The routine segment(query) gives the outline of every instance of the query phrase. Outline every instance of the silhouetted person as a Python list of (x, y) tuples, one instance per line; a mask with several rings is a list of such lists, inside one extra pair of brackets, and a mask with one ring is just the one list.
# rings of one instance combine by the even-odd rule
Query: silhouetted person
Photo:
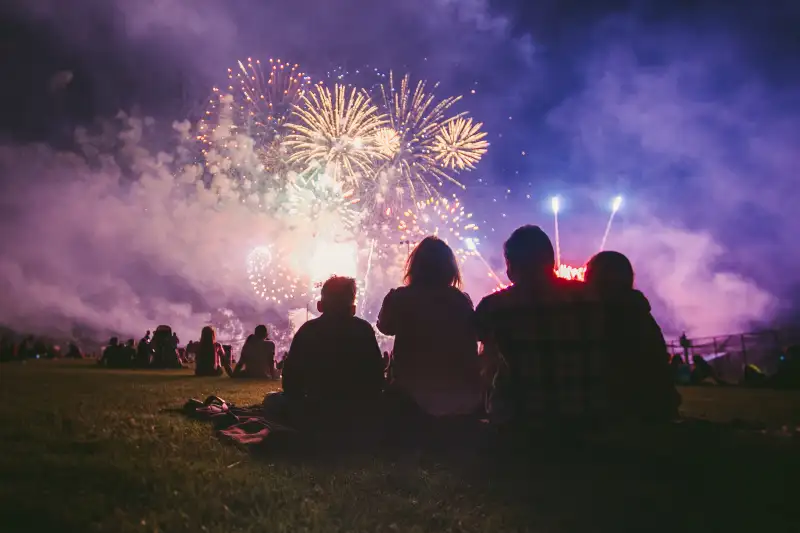
[(134, 339), (129, 339), (124, 346), (120, 346), (120, 356), (122, 363), (125, 367), (130, 367), (134, 365), (136, 357), (135, 343)]
[(592, 296), (600, 299), (605, 316), (608, 356), (606, 373), (610, 390), (611, 410), (615, 416), (632, 421), (665, 421), (677, 416), (680, 397), (675, 388), (670, 368), (668, 350), (660, 327), (652, 316), (649, 302), (641, 292), (634, 289), (634, 270), (628, 258), (619, 252), (605, 251), (597, 254), (588, 262), (585, 278), (587, 287), (592, 291)]
[(173, 332), (172, 337), (172, 341), (175, 348), (177, 349), (180, 342), (176, 332)]
[(124, 359), (124, 354), (123, 347), (119, 345), (118, 338), (116, 337), (112, 337), (103, 352), (101, 358), (98, 360), (98, 364), (107, 366), (109, 368), (125, 368)]
[(776, 374), (769, 379), (769, 385), (781, 388), (795, 389), (800, 388), (800, 345), (793, 345), (788, 348), (780, 360)]
[(66, 358), (75, 359), (83, 359), (83, 354), (77, 344), (71, 341), (68, 345), (68, 350), (65, 356)]
[(288, 407), (289, 419), (292, 425), (302, 429), (337, 433), (349, 427), (364, 428), (372, 419), (380, 402), (384, 381), (382, 356), (372, 326), (367, 322), (355, 316), (356, 283), (352, 278), (332, 277), (323, 284), (317, 308), (322, 315), (303, 324), (294, 336), (283, 370), (283, 395)]
[(223, 372), (222, 362), (225, 356), (222, 345), (216, 342), (216, 335), (214, 330), (211, 326), (207, 326), (202, 329), (200, 340), (198, 344), (195, 371), (195, 375), (200, 376), (221, 376)]
[(136, 350), (136, 356), (135, 367), (144, 368), (150, 367), (153, 353), (150, 338), (150, 331), (148, 330), (145, 336), (140, 340)]
[(679, 340), (681, 346), (683, 351), (683, 359), (686, 364), (689, 364), (690, 358), (690, 349), (692, 345), (690, 340), (687, 337), (685, 331), (681, 336)]
[(523, 226), (514, 231), (504, 245), (507, 274), (513, 285), (484, 298), (476, 309), (479, 338), (484, 344), (484, 356), (496, 362), (498, 369), (489, 403), (490, 414), (493, 420), (510, 424), (511, 428), (527, 431), (532, 426), (581, 424), (601, 419), (608, 414), (608, 392), (604, 374), (605, 370), (604, 332), (601, 312), (585, 301), (586, 288), (584, 283), (557, 278), (554, 271), (555, 253), (549, 238), (538, 226)]
[(260, 325), (255, 328), (254, 334), (250, 335), (246, 341), (242, 349), (241, 355), (234, 370), (230, 371), (230, 365), (224, 366), (230, 376), (236, 378), (241, 377), (261, 379), (271, 378), (275, 378), (275, 344), (269, 339), (267, 327), (264, 325)]
[(395, 337), (393, 352), (391, 392), (421, 414), (437, 417), (441, 416), (474, 414), (482, 404), (482, 389), (473, 306), (469, 297), (461, 291), (461, 278), (456, 258), (449, 246), (437, 237), (425, 237), (408, 257), (405, 272), (405, 286), (390, 291), (384, 299), (376, 327), (383, 333)]
[(151, 365), (154, 368), (169, 369), (175, 369), (182, 368), (177, 349), (174, 342), (175, 338), (170, 327), (165, 325), (160, 325), (155, 331), (151, 344), (153, 355)]

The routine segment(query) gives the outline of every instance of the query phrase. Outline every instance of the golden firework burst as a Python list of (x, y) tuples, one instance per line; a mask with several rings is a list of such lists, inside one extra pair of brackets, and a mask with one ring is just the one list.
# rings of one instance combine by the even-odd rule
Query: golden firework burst
[(483, 123), (473, 123), (472, 119), (460, 117), (455, 120), (449, 122), (439, 130), (434, 140), (432, 147), (434, 154), (434, 159), (443, 167), (455, 170), (472, 170), (487, 151), (489, 143), (483, 139), (488, 135), (480, 129)]
[(292, 152), (288, 160), (306, 165), (321, 164), (334, 179), (348, 181), (371, 178), (374, 172), (375, 161), (386, 159), (376, 143), (376, 134), (386, 122), (386, 116), (379, 114), (377, 106), (373, 105), (367, 93), (353, 88), (349, 92), (345, 86), (336, 84), (332, 93), (328, 88), (320, 86), (303, 96), (300, 104), (295, 106), (291, 119), (285, 124), (289, 132), (284, 145)]
[[(434, 93), (426, 91), (426, 83), (420, 80), (413, 89), (409, 75), (404, 76), (400, 83), (399, 87), (395, 87), (393, 76), (390, 72), (389, 83), (381, 88), (382, 95), (388, 116), (390, 128), (398, 135), (399, 148), (394, 155), (384, 166), (384, 170), (394, 174), (397, 180), (402, 182), (402, 189), (407, 189), (413, 199), (435, 195), (435, 185), (441, 186), (446, 180), (463, 188), (464, 186), (438, 165), (433, 148), (436, 134), (450, 121), (461, 116), (447, 117), (446, 113), (461, 97), (449, 97), (437, 102)], [(432, 178), (436, 183), (429, 182)]]

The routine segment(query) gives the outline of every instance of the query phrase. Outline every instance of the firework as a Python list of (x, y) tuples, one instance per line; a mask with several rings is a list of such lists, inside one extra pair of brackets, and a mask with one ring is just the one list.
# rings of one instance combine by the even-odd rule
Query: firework
[(257, 296), (267, 301), (277, 304), (287, 304), (306, 296), (299, 279), (289, 270), (278, 262), (270, 246), (260, 246), (253, 249), (247, 257), (247, 273), (252, 287)]
[(463, 185), (441, 168), (437, 162), (434, 150), (436, 136), (450, 121), (462, 115), (447, 118), (446, 113), (461, 97), (450, 97), (437, 102), (433, 93), (426, 92), (426, 84), (421, 80), (413, 89), (408, 74), (402, 79), (399, 88), (395, 87), (393, 76), (390, 72), (388, 85), (382, 86), (381, 91), (391, 130), (397, 135), (399, 146), (393, 157), (385, 164), (382, 170), (388, 173), (390, 181), (396, 180), (403, 189), (407, 188), (410, 196), (414, 201), (421, 196), (435, 196), (435, 187), (429, 180), (433, 179), (440, 187), (446, 180), (463, 188)]
[(295, 182), (288, 185), (288, 194), (287, 209), (289, 214), (306, 224), (311, 223), (315, 233), (325, 233), (333, 235), (343, 234), (351, 234), (357, 227), (360, 221), (360, 213), (357, 209), (358, 199), (352, 186), (346, 185), (334, 181), (325, 173), (316, 173), (305, 176), (299, 176)]
[(237, 67), (228, 69), (229, 84), (226, 89), (213, 88), (214, 95), (210, 102), (210, 106), (200, 124), (198, 138), (208, 144), (212, 141), (214, 132), (220, 123), (219, 116), (227, 98), (231, 99), (234, 126), (238, 132), (255, 138), (257, 144), (264, 144), (281, 132), (281, 128), (291, 113), (294, 106), (300, 102), (304, 94), (311, 86), (310, 78), (301, 72), (297, 64), (284, 63), (280, 60), (269, 59), (263, 67), (259, 60), (254, 61), (249, 57), (246, 62), (239, 61)]
[(488, 149), (489, 143), (484, 140), (486, 132), (479, 131), (483, 123), (473, 123), (472, 119), (459, 117), (443, 126), (436, 135), (432, 148), (436, 162), (445, 168), (456, 170), (475, 169), (475, 166)]
[(333, 84), (344, 85), (349, 88), (357, 87), (362, 88), (372, 97), (379, 96), (381, 87), (388, 78), (388, 74), (375, 67), (366, 66), (350, 69), (339, 65), (326, 73), (326, 77)]
[(291, 152), (289, 161), (309, 165), (316, 163), (325, 166), (325, 172), (338, 181), (354, 181), (372, 176), (375, 162), (384, 158), (374, 142), (378, 131), (386, 122), (385, 116), (378, 113), (378, 109), (371, 101), (367, 93), (354, 88), (349, 91), (342, 85), (335, 85), (333, 92), (322, 86), (302, 97), (301, 105), (295, 106), (292, 119), (285, 125), (290, 132), (284, 144)]
[(409, 209), (400, 214), (397, 218), (396, 230), (399, 234), (399, 241), (408, 245), (409, 249), (427, 236), (434, 235), (445, 241), (462, 261), (476, 253), (476, 244), (480, 241), (476, 236), (479, 227), (472, 219), (472, 213), (467, 213), (458, 198), (454, 195), (452, 199), (431, 197), (426, 201), (417, 203), (414, 209)]

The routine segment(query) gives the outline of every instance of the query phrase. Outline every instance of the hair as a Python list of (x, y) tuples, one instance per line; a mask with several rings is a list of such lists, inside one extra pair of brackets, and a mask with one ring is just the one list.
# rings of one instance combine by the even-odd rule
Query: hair
[(343, 311), (348, 309), (355, 304), (357, 290), (354, 278), (333, 276), (324, 283), (321, 290), (321, 300), (326, 312), (331, 311)]
[(461, 289), (462, 283), (461, 276), (456, 258), (451, 248), (442, 240), (435, 236), (428, 236), (418, 244), (407, 259), (404, 278), (405, 283), (410, 286), (417, 285), (436, 287), (437, 286), (449, 286)]
[(634, 283), (634, 273), (633, 268), (629, 260), (624, 254), (614, 251), (603, 251), (592, 257), (588, 263), (585, 278), (586, 282), (603, 290), (629, 290), (633, 289)]
[(206, 346), (213, 346), (216, 342), (216, 334), (214, 328), (210, 326), (205, 326), (201, 331), (200, 342), (201, 347)]
[(255, 336), (256, 336), (261, 339), (262, 338), (268, 338), (268, 330), (266, 326), (264, 325), (259, 325), (255, 328), (254, 332)]
[(525, 225), (516, 229), (504, 243), (504, 255), (508, 268), (519, 274), (550, 272), (555, 268), (555, 253), (552, 243), (547, 235), (538, 225)]

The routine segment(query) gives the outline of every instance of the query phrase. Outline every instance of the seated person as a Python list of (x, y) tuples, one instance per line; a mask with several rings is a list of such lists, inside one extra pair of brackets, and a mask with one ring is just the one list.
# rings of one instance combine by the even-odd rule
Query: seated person
[(197, 350), (195, 373), (196, 376), (221, 376), (223, 372), (223, 362), (225, 359), (225, 353), (221, 344), (216, 341), (216, 337), (215, 330), (210, 326), (205, 326), (201, 332), (201, 336)]
[(317, 308), (321, 316), (304, 323), (295, 334), (283, 367), (283, 397), (287, 407), (288, 423), (298, 429), (338, 433), (349, 427), (367, 428), (374, 420), (381, 398), (384, 381), (382, 356), (374, 331), (369, 323), (355, 316), (356, 283), (352, 278), (332, 277), (324, 283)]
[(117, 337), (110, 338), (109, 343), (104, 350), (101, 357), (98, 361), (98, 365), (104, 365), (110, 368), (125, 368), (126, 366), (124, 360), (125, 354), (124, 347), (120, 345)]
[(587, 265), (586, 284), (593, 297), (599, 298), (604, 311), (608, 340), (607, 378), (613, 414), (630, 421), (657, 420), (666, 420), (676, 417), (680, 399), (674, 385), (667, 346), (660, 328), (650, 313), (650, 305), (644, 295), (634, 288), (634, 271), (627, 257), (618, 252), (604, 251), (594, 256)]
[(555, 275), (555, 254), (550, 238), (537, 226), (528, 225), (516, 229), (504, 244), (507, 276), (514, 285), (485, 297), (475, 309), (479, 340), (483, 345), (483, 353), (496, 369), (493, 387), (487, 406), (491, 421), (506, 426), (514, 433), (550, 427), (578, 427), (603, 421), (608, 415), (608, 391), (605, 376), (605, 340), (601, 312), (585, 298), (586, 288), (582, 282), (564, 280)]
[(382, 333), (395, 337), (392, 361), (391, 397), (408, 406), (396, 410), (399, 416), (425, 419), (431, 417), (474, 415), (482, 406), (482, 385), (472, 302), (461, 289), (461, 277), (455, 255), (447, 244), (436, 237), (425, 237), (408, 257), (405, 274), (405, 286), (391, 290), (384, 299), (376, 326)]
[(248, 337), (242, 349), (241, 355), (235, 369), (231, 370), (230, 364), (225, 366), (226, 372), (233, 378), (244, 378), (271, 379), (275, 377), (275, 367), (274, 363), (275, 355), (275, 344), (269, 339), (266, 325), (260, 325), (255, 328), (254, 334)]

